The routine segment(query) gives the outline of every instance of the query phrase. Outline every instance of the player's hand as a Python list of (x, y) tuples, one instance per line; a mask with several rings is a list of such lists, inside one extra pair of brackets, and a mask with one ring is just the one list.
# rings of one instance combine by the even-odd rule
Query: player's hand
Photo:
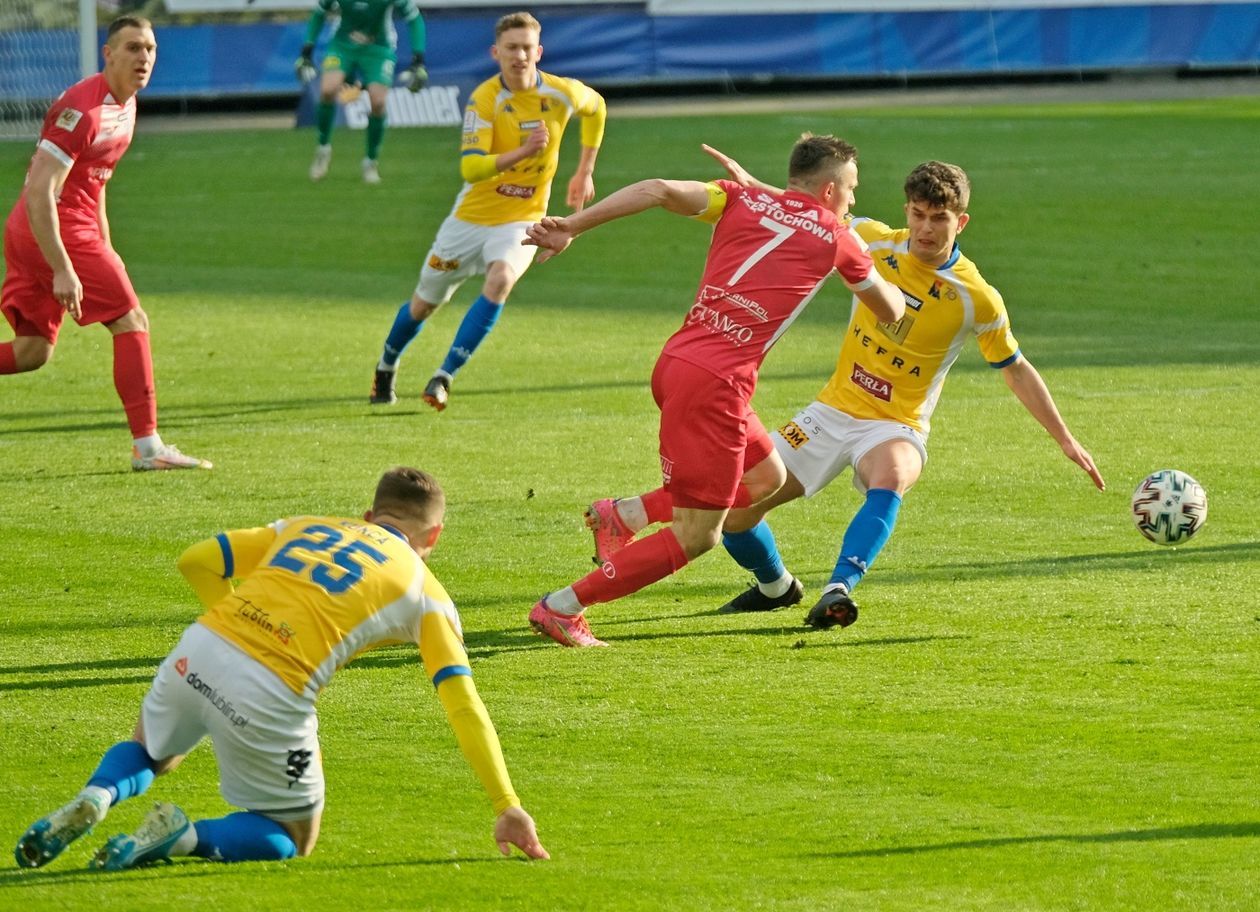
[(537, 259), (541, 263), (563, 252), (572, 242), (575, 235), (564, 218), (547, 216), (537, 223), (530, 225), (526, 232), (526, 238), (522, 239), (521, 244), (540, 247)]
[(420, 53), (414, 53), (410, 67), (399, 75), (399, 82), (406, 86), (410, 92), (417, 93), (426, 86), (430, 78), (424, 64), (424, 56)]
[(576, 212), (581, 211), (587, 202), (593, 199), (595, 194), (593, 179), (591, 174), (575, 173), (569, 182), (566, 199), (567, 205)]
[(757, 186), (758, 183), (746, 169), (731, 157), (720, 151), (706, 144), (702, 144), (701, 149), (719, 162), (727, 172), (732, 180), (744, 187)]
[(311, 54), (313, 49), (306, 45), (301, 54), (295, 62), (295, 76), (302, 85), (306, 85), (315, 80), (318, 76), (318, 71), (314, 64)]
[(1069, 437), (1068, 441), (1063, 444), (1064, 454), (1089, 474), (1095, 485), (1100, 491), (1105, 490), (1105, 482), (1095, 464), (1091, 455), (1073, 438)]
[(522, 146), (525, 151), (525, 157), (531, 157), (539, 154), (547, 148), (549, 141), (549, 132), (545, 123), (541, 123), (540, 125), (530, 132)]
[(537, 835), (535, 824), (529, 814), (519, 807), (509, 807), (498, 816), (494, 829), (494, 837), (502, 854), (506, 856), (511, 855), (511, 846), (515, 846), (531, 859), (549, 859), (550, 855), (540, 842)]
[(66, 311), (68, 315), (77, 320), (82, 314), (82, 306), (83, 288), (75, 270), (71, 269), (55, 271), (53, 277), (53, 294), (55, 299)]

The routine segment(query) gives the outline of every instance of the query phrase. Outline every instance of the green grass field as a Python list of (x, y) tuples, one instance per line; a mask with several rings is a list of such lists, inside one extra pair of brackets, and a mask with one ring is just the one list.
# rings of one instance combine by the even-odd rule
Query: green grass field
[[(657, 212), (603, 228), (523, 280), (495, 333), (457, 380), (449, 410), (435, 415), (417, 397), (475, 291), (470, 285), (426, 329), (403, 360), (398, 407), (370, 410), (366, 396), (383, 336), (458, 185), (451, 132), (398, 130), (387, 137), (380, 188), (358, 183), (362, 135), (338, 134), (332, 176), (318, 187), (306, 181), (310, 132), (141, 133), (109, 189), (114, 236), (152, 320), (162, 429), (167, 440), (217, 463), (213, 473), (133, 475), (103, 329), (69, 327), (46, 369), (0, 382), (0, 841), (15, 841), (27, 824), (76, 792), (106, 746), (127, 735), (154, 668), (198, 610), (173, 565), (185, 545), (220, 530), (306, 511), (360, 513), (382, 468), (403, 461), (435, 472), (451, 500), (446, 533), (431, 563), (460, 607), (478, 685), (498, 728), (515, 782), (554, 859), (532, 864), (497, 857), (490, 812), (411, 649), (375, 652), (342, 671), (320, 704), (329, 791), (321, 845), (309, 860), (227, 867), (192, 861), (114, 876), (81, 870), (100, 841), (137, 823), (153, 795), (203, 817), (225, 813), (208, 747), (43, 871), (0, 871), (0, 907), (15, 909), (692, 909), (1066, 910), (1253, 909), (1260, 889), (1256, 764), (1260, 751), (1260, 471), (1256, 464), (1260, 355), (1255, 228), (1260, 98), (1187, 103), (962, 108), (611, 120), (596, 176), (600, 195), (642, 176), (716, 177), (698, 143), (718, 144), (768, 179), (782, 179), (786, 149), (803, 129), (841, 133), (863, 150), (857, 212), (897, 220), (903, 174), (927, 157), (959, 162), (975, 188), (964, 248), (1005, 296), (1017, 337), (1110, 483), (1099, 495), (970, 348), (956, 365), (933, 424), (930, 463), (881, 559), (858, 592), (863, 617), (845, 632), (806, 632), (798, 609), (758, 618), (715, 614), (746, 579), (721, 551), (634, 597), (590, 612), (610, 650), (565, 651), (530, 634), (524, 616), (536, 598), (587, 571), (591, 546), (579, 516), (592, 497), (637, 493), (658, 484), (649, 369), (693, 294), (708, 237), (704, 227)], [(755, 404), (768, 425), (787, 419), (829, 376), (848, 306), (838, 286), (825, 290), (767, 360)], [(1127, 504), (1138, 479), (1163, 466), (1190, 471), (1210, 492), (1210, 521), (1193, 543), (1161, 550), (1134, 531)], [(858, 497), (845, 481), (773, 518), (786, 560), (816, 598)], [(7, 211), (20, 185), (30, 146), (0, 144), (0, 207)]]

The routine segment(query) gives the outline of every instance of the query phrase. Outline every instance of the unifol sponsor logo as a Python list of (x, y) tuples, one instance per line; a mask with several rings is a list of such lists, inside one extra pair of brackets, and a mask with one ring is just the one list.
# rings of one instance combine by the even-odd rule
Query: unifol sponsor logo
[(699, 324), (712, 333), (723, 335), (733, 343), (737, 345), (747, 344), (753, 337), (753, 330), (735, 320), (728, 314), (723, 313), (702, 303), (695, 303), (689, 313), (687, 323), (691, 325)]
[(893, 387), (890, 381), (876, 376), (867, 372), (859, 365), (855, 363), (853, 369), (851, 381), (872, 395), (884, 401), (891, 401)]
[(108, 181), (111, 177), (114, 169), (106, 167), (93, 167), (88, 170), (89, 177), (103, 183)]
[(536, 188), (512, 184), (501, 184), (495, 188), (495, 192), (506, 197), (521, 199), (528, 199), (534, 196)]
[[(449, 126), (462, 125), (466, 133), (474, 132), (477, 126), (475, 111), (469, 111), (467, 117), (459, 102), (459, 87), (453, 85), (427, 86), (416, 94), (403, 87), (390, 88), (386, 102), (386, 115), (390, 126)], [(370, 110), (368, 94), (364, 91), (353, 101), (343, 106), (347, 125), (355, 129), (362, 129), (367, 126)]]
[(710, 285), (705, 285), (702, 289), (699, 300), (703, 302), (715, 301), (724, 299), (744, 309), (760, 322), (766, 322), (769, 318), (768, 311), (757, 302), (738, 293), (733, 293), (724, 288)]
[(219, 694), (217, 688), (200, 678), (196, 671), (185, 674), (184, 681), (197, 691), (236, 726), (243, 727), (249, 723), (249, 718), (237, 712), (231, 701)]

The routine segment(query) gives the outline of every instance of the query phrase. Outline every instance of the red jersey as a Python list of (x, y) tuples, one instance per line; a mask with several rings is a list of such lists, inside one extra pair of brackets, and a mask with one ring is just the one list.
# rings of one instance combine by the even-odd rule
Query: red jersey
[[(49, 108), (37, 146), (71, 168), (58, 197), (57, 205), (63, 243), (72, 234), (91, 228), (99, 235), (98, 212), (102, 189), (131, 142), (136, 117), (136, 101), (134, 96), (121, 105), (115, 101), (103, 74), (98, 73), (70, 86)], [(9, 218), (18, 229), (30, 233), (23, 192)]]
[(743, 186), (725, 179), (709, 183), (710, 204), (697, 218), (716, 223), (700, 287), (683, 326), (669, 338), (662, 353), (685, 360), (722, 377), (754, 377), (767, 352), (801, 312), (831, 273), (837, 270), (851, 290), (860, 290), (873, 284), (874, 265), (864, 246), (842, 221), (810, 195), (790, 190), (779, 195)]

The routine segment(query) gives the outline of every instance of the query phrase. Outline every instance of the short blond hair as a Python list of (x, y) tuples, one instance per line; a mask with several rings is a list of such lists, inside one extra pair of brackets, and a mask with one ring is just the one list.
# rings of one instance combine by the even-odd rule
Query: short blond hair
[(529, 12), (521, 11), (504, 15), (496, 22), (495, 31), (495, 37), (496, 41), (505, 31), (520, 28), (530, 29), (541, 34), (541, 23)]

